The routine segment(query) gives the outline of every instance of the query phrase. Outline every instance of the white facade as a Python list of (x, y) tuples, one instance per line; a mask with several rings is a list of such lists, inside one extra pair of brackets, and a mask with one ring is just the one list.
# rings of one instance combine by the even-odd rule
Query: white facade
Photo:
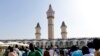
[(14, 42), (18, 42), (27, 43), (27, 44), (32, 43), (36, 46), (44, 48), (50, 47), (52, 44), (52, 46), (56, 46), (60, 48), (65, 48), (73, 46), (71, 45), (76, 45), (80, 47), (87, 45), (87, 43), (93, 41), (93, 38), (76, 38), (78, 39), (73, 38), (71, 39), (54, 39), (50, 40), (46, 39), (35, 40), (37, 39), (27, 40), (29, 39), (23, 40), (0, 40), (1, 41), (5, 43), (10, 41)]

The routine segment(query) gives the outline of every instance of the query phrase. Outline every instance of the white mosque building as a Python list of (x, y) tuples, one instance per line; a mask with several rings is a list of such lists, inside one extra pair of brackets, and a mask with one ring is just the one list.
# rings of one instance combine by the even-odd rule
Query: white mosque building
[(35, 28), (36, 32), (35, 34), (36, 38), (37, 39), (30, 39), (16, 40), (0, 40), (0, 41), (7, 42), (11, 41), (14, 42), (19, 42), (28, 43), (32, 43), (39, 47), (43, 47), (44, 48), (52, 46), (56, 46), (60, 48), (64, 48), (71, 47), (73, 45), (77, 45), (81, 47), (82, 46), (86, 45), (87, 43), (92, 41), (94, 39), (92, 38), (69, 38), (68, 40), (67, 35), (67, 27), (65, 23), (64, 22), (63, 20), (61, 27), (61, 37), (62, 35), (61, 39), (54, 39), (54, 17), (55, 11), (53, 10), (51, 5), (49, 5), (49, 8), (46, 13), (47, 14), (48, 24), (48, 39), (41, 39), (41, 27), (39, 23), (38, 22)]
[[(47, 12), (46, 11), (48, 22), (48, 38), (49, 40), (53, 40), (54, 38), (54, 18), (55, 10), (54, 12), (51, 5), (49, 5), (49, 8)], [(67, 37), (67, 33), (66, 29), (67, 27), (64, 22), (63, 20), (61, 27), (61, 31), (62, 39), (66, 39)], [(41, 38), (41, 28), (39, 23), (38, 22), (36, 28), (35, 26), (36, 31), (35, 36), (36, 34), (36, 40), (40, 40)]]

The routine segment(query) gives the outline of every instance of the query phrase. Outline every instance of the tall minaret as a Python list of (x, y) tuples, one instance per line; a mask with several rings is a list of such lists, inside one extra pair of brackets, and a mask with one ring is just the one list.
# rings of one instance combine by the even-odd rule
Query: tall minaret
[(67, 33), (66, 29), (67, 27), (64, 22), (63, 20), (61, 27), (61, 31), (62, 39), (66, 39), (67, 37)]
[(49, 8), (47, 12), (48, 25), (48, 39), (54, 39), (54, 14), (55, 12), (53, 10), (51, 5), (49, 5)]
[(35, 26), (36, 31), (35, 36), (36, 34), (36, 40), (40, 40), (41, 32), (41, 28), (38, 22), (36, 28)]

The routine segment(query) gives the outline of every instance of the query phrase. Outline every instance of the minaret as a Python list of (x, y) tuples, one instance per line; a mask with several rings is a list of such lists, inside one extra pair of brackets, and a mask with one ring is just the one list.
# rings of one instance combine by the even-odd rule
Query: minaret
[(48, 25), (48, 39), (54, 39), (54, 14), (55, 12), (53, 10), (51, 5), (49, 5), (49, 8), (47, 12)]
[(63, 20), (61, 27), (61, 31), (62, 39), (66, 39), (67, 35), (67, 31), (66, 30), (67, 26), (65, 24)]
[(35, 26), (36, 31), (35, 36), (36, 34), (36, 40), (40, 40), (41, 32), (41, 28), (38, 22), (36, 28)]

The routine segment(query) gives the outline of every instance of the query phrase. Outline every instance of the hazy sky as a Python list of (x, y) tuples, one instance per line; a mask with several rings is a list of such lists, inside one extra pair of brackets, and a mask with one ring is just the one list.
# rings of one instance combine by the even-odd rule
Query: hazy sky
[(35, 27), (38, 21), (40, 23), (41, 29), (41, 34), (42, 32), (41, 38), (43, 39), (47, 39), (47, 31), (48, 33), (47, 27), (48, 23), (47, 25), (47, 18), (46, 11), (48, 10), (49, 4), (51, 4), (53, 8), (53, 9), (55, 12), (54, 26), (55, 32), (55, 38), (61, 38), (61, 30), (60, 28), (62, 21), (66, 21), (65, 22), (67, 26), (68, 38), (76, 37), (80, 38), (78, 37), (100, 37), (100, 0), (0, 0), (0, 39), (31, 39), (35, 38)]

